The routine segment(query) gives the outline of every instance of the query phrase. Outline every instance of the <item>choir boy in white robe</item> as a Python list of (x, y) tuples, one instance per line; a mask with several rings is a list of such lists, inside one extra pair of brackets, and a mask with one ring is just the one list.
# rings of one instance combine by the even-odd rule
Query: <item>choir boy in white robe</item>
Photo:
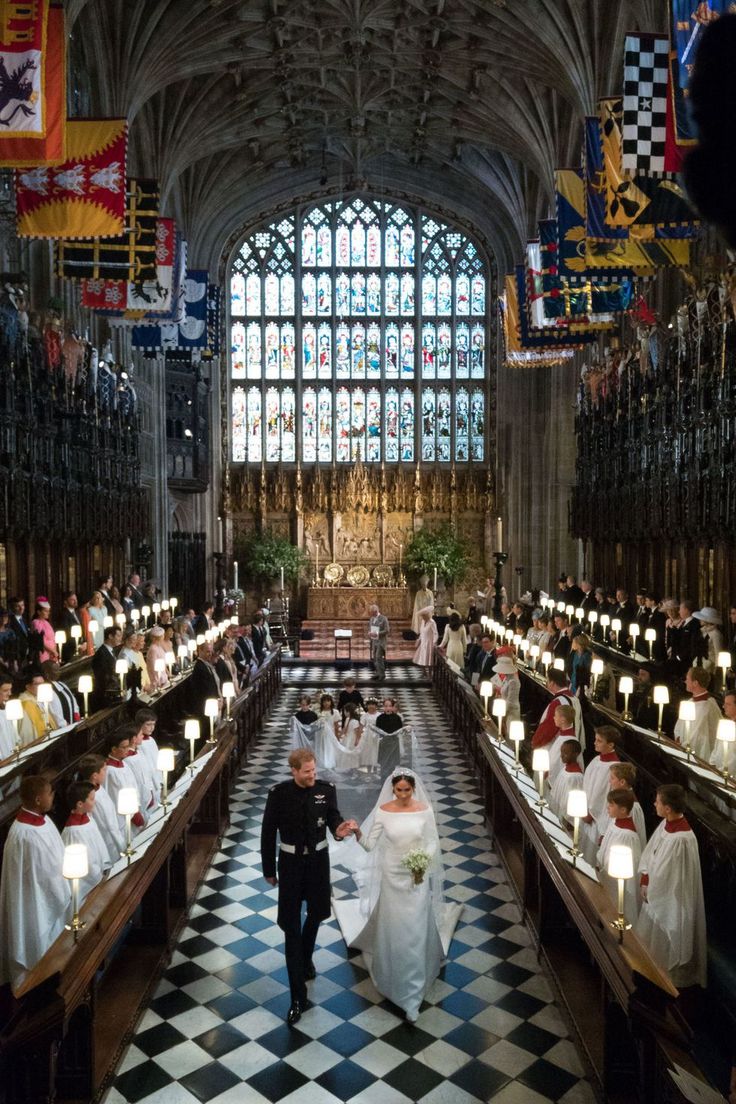
[(157, 714), (149, 708), (141, 708), (136, 713), (134, 719), (138, 731), (142, 736), (142, 741), (138, 747), (139, 753), (145, 755), (148, 759), (157, 781), (157, 793), (162, 780), (157, 764), (159, 747), (154, 737), (154, 733), (157, 723)]
[(103, 756), (92, 754), (81, 758), (77, 774), (78, 781), (89, 781), (95, 788), (96, 794), (94, 806), (90, 815), (96, 824), (106, 845), (111, 864), (115, 865), (126, 845), (125, 831), (115, 805), (105, 787), (105, 782), (108, 768)]
[[(638, 869), (642, 850), (638, 834), (631, 814), (634, 802), (633, 790), (628, 789), (614, 789), (607, 794), (608, 825), (602, 839), (597, 855), (597, 863), (600, 881), (614, 902), (618, 901), (618, 881), (610, 878), (607, 872), (610, 849), (613, 845), (623, 845), (631, 847), (634, 871)], [(637, 920), (639, 909), (639, 889), (636, 878), (631, 878), (626, 881), (624, 899), (624, 913), (627, 923), (634, 924)]]
[[(631, 818), (633, 819), (642, 850), (646, 847), (647, 839), (646, 823), (642, 808), (634, 793), (633, 786), (636, 779), (636, 765), (629, 762), (619, 762), (611, 765), (609, 772), (609, 784), (611, 790), (620, 789), (630, 790), (634, 796)], [(609, 819), (607, 813), (598, 824), (601, 839), (605, 833)]]
[(581, 834), (581, 846), (586, 860), (594, 867), (601, 834), (598, 824), (606, 825), (607, 809), (607, 796), (610, 789), (610, 765), (620, 761), (616, 749), (618, 730), (612, 725), (602, 725), (595, 729), (594, 747), (597, 753), (585, 770), (584, 785), (588, 801), (588, 815), (583, 822)]
[(582, 750), (579, 742), (573, 737), (564, 741), (560, 748), (561, 767), (551, 787), (549, 798), (549, 807), (561, 820), (566, 822), (567, 799), (571, 790), (584, 788), (583, 783), (583, 770), (579, 762)]
[(124, 727), (130, 736), (130, 751), (125, 763), (135, 773), (139, 794), (140, 807), (147, 822), (159, 803), (159, 783), (154, 776), (158, 774), (151, 765), (149, 757), (140, 751), (143, 740), (143, 733), (133, 723)]
[(700, 667), (693, 667), (686, 673), (685, 684), (687, 692), (691, 694), (696, 713), (695, 720), (691, 722), (677, 720), (673, 735), (683, 748), (689, 744), (694, 754), (709, 763), (715, 747), (718, 724), (721, 714), (718, 704), (708, 691), (712, 680), (712, 673)]
[(43, 776), (28, 776), (21, 781), (20, 790), (21, 807), (9, 831), (4, 851), (0, 890), (0, 982), (9, 981), (14, 988), (25, 972), (35, 966), (63, 930), (68, 917), (71, 896), (69, 884), (62, 876), (64, 848), (59, 832), (47, 815), (53, 804), (52, 784)]
[(655, 810), (662, 819), (643, 852), (639, 865), (640, 883), (642, 901), (636, 932), (659, 963), (669, 971), (673, 984), (679, 988), (706, 984), (707, 960), (706, 925), (699, 853), (697, 840), (685, 817), (685, 792), (680, 785), (664, 785), (657, 788)]
[[(558, 705), (554, 717), (555, 724), (559, 732), (549, 747), (550, 765), (548, 781), (551, 788), (563, 768), (560, 752), (563, 744), (571, 740), (578, 740), (574, 725), (575, 721), (575, 711), (573, 705)], [(581, 747), (578, 762), (582, 772), (584, 765)]]
[(5, 708), (6, 704), (12, 695), (12, 678), (8, 675), (0, 674), (0, 762), (14, 755), (17, 738), (15, 723), (7, 719)]
[(62, 833), (62, 840), (65, 846), (73, 844), (82, 844), (87, 848), (88, 866), (88, 875), (80, 880), (79, 895), (80, 904), (88, 894), (104, 877), (111, 864), (111, 859), (107, 847), (96, 823), (92, 817), (96, 801), (96, 791), (92, 782), (74, 782), (68, 787), (67, 798), (71, 811)]
[[(130, 752), (130, 734), (125, 726), (110, 738), (108, 756), (106, 761), (108, 769), (105, 780), (105, 788), (113, 803), (121, 829), (125, 831), (125, 817), (117, 812), (117, 801), (120, 790), (124, 788), (134, 788), (138, 794), (138, 783), (135, 773), (125, 762)], [(132, 818), (132, 824), (138, 829), (142, 829), (145, 824), (145, 818), (140, 809)]]

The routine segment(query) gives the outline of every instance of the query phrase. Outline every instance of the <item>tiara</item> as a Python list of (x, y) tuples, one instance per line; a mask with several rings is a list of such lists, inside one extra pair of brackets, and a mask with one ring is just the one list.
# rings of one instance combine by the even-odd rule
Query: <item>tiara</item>
[(399, 767), (394, 770), (391, 775), (392, 782), (395, 778), (404, 777), (410, 777), (416, 779), (414, 771), (408, 768), (403, 768)]

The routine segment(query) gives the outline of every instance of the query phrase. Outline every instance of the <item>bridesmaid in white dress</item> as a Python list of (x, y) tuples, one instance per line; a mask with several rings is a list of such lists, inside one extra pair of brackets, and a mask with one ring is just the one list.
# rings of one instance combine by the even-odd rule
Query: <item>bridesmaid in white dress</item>
[(356, 703), (349, 702), (344, 705), (341, 747), (336, 756), (336, 769), (346, 769), (357, 768), (360, 764), (360, 747), (364, 730), (358, 718), (358, 709)]
[[(365, 851), (374, 852), (374, 861), (355, 877), (361, 882), (361, 899), (335, 900), (334, 908), (347, 945), (360, 948), (376, 989), (403, 1010), (409, 1023), (416, 1022), (423, 997), (440, 972), (461, 909), (459, 905), (445, 906), (442, 901), (440, 846), (434, 814), (423, 789), (417, 794), (417, 778), (411, 771), (400, 768), (384, 783), (379, 804), (355, 836)], [(419, 848), (431, 855), (432, 865), (419, 885), (401, 861), (409, 851)]]
[(320, 698), (320, 707), (314, 740), (314, 750), (317, 766), (323, 769), (335, 769), (341, 749), (339, 738), (339, 730), (340, 716), (334, 705), (334, 701), (331, 695), (323, 694)]

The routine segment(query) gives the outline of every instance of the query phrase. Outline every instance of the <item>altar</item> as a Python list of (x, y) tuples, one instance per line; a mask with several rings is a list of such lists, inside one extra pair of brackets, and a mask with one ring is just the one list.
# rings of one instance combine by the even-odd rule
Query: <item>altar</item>
[(366, 587), (344, 586), (325, 586), (321, 587), (310, 587), (308, 593), (308, 620), (322, 620), (335, 622), (368, 619), (370, 606), (375, 603), (386, 617), (399, 621), (410, 619), (412, 614), (412, 604), (410, 592), (407, 587)]

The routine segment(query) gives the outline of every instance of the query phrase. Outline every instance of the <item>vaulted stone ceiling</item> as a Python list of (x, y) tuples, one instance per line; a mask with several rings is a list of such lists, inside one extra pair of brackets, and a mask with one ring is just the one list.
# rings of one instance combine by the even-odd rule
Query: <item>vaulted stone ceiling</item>
[(258, 215), (302, 197), (364, 186), (413, 196), (478, 226), (494, 250), (501, 270), (517, 260), (526, 234), (550, 204), (554, 166), (576, 161), (582, 116), (594, 109), (596, 97), (620, 89), (623, 34), (635, 27), (662, 31), (666, 15), (665, 0), (178, 0), (68, 0), (75, 110), (80, 113), (127, 114), (132, 121), (131, 166), (135, 173), (159, 176), (167, 210), (176, 215), (187, 232), (193, 261), (216, 270), (226, 240)]

